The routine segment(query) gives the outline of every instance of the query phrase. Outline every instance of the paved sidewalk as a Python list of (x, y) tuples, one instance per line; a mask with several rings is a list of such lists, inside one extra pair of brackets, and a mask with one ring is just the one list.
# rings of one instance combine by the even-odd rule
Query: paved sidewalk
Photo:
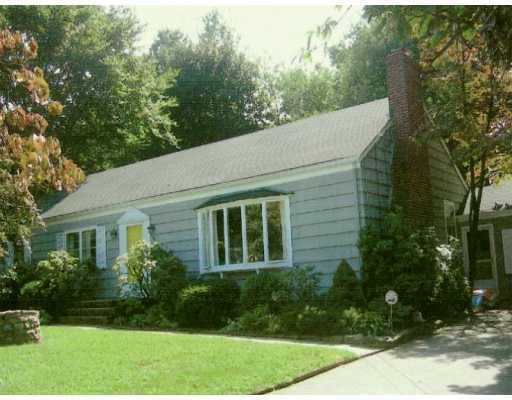
[(435, 336), (421, 340), (417, 340), (391, 350), (370, 356), (327, 372), (272, 394), (502, 394), (512, 394), (512, 311), (498, 311), (485, 313), (472, 325), (459, 325), (443, 328)]

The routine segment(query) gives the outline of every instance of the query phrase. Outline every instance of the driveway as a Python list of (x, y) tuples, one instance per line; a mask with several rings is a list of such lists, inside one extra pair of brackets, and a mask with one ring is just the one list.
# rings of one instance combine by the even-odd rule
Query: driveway
[(442, 328), (432, 337), (411, 342), (391, 350), (379, 353), (340, 367), (274, 393), (273, 394), (498, 394), (512, 394), (512, 311), (492, 311), (479, 316), (475, 322)]

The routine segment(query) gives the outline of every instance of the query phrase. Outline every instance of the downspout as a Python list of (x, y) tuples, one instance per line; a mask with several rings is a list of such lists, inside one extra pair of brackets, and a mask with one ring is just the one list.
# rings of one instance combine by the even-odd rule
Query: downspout
[[(358, 238), (365, 221), (364, 208), (360, 206), (361, 200), (361, 194), (359, 190), (360, 165), (359, 160), (353, 163), (353, 185), (355, 196), (355, 205), (357, 216), (357, 226)], [(361, 254), (356, 243), (356, 249), (360, 263), (359, 274), (359, 278), (362, 279), (363, 270)]]
[(364, 207), (361, 207), (360, 204), (362, 200), (361, 198), (362, 194), (359, 189), (359, 179), (361, 176), (361, 167), (359, 161), (355, 161), (353, 164), (353, 184), (355, 196), (355, 204), (357, 215), (357, 227), (359, 232), (365, 223), (365, 212)]

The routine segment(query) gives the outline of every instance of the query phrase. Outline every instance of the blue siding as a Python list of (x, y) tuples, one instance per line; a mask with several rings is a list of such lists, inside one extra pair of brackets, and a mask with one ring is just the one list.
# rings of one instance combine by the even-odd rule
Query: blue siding
[[(337, 266), (342, 258), (346, 258), (358, 272), (360, 268), (360, 261), (357, 246), (359, 224), (356, 203), (354, 175), (352, 170), (288, 183), (270, 187), (268, 189), (293, 193), (290, 198), (290, 205), (293, 257), (294, 263), (301, 265), (312, 265), (322, 274), (321, 285), (324, 289), (329, 286)], [(208, 198), (202, 198), (196, 200), (162, 205), (139, 209), (150, 217), (150, 222), (154, 227), (154, 238), (167, 249), (171, 250), (185, 262), (190, 275), (199, 274), (199, 252), (197, 218), (194, 209)], [(111, 233), (117, 231), (117, 221), (123, 213), (117, 214), (71, 223), (50, 225), (45, 231), (35, 232), (32, 241), (34, 261), (44, 259), (48, 251), (56, 249), (56, 233), (64, 231), (92, 225), (106, 225), (106, 232), (108, 269), (102, 272), (98, 297), (114, 297), (115, 277), (111, 269), (119, 252), (118, 236)], [(232, 275), (243, 279), (246, 274), (232, 273)]]
[(391, 203), (392, 187), (392, 173), (393, 149), (394, 144), (392, 130), (388, 129), (374, 144), (362, 159), (360, 165), (360, 169), (357, 173), (358, 177), (358, 190), (360, 205), (360, 211), (363, 225), (380, 220), (385, 212), (389, 209)]
[(444, 204), (443, 200), (448, 200), (454, 202), (459, 208), (465, 199), (466, 189), (458, 174), (450, 157), (443, 146), (439, 143), (432, 143), (429, 148), (431, 177), (431, 182), (433, 201), (434, 223), (442, 234), (444, 231)]

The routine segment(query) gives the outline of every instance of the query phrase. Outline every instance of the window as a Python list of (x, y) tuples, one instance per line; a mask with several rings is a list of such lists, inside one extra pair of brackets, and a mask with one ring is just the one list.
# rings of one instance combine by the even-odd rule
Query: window
[(456, 214), (456, 205), (452, 202), (444, 199), (444, 215), (445, 231), (447, 236), (457, 237)]
[(96, 227), (91, 229), (86, 229), (78, 231), (68, 232), (66, 234), (66, 249), (69, 254), (77, 258), (82, 262), (85, 262), (89, 260), (97, 261), (97, 256)]
[(291, 240), (290, 233), (289, 200), (284, 196), (270, 198), (245, 200), (214, 206), (199, 210), (198, 217), (200, 244), (200, 259), (201, 269), (207, 269), (213, 271), (252, 269), (281, 266), (291, 266)]

